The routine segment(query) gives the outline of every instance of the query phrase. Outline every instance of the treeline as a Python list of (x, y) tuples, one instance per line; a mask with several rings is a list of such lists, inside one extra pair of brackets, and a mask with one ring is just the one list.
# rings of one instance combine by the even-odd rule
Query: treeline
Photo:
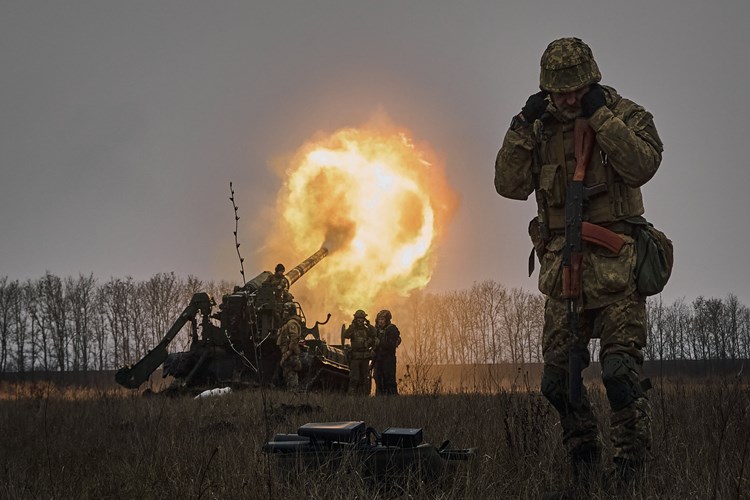
[[(399, 327), (407, 333), (406, 353), (412, 362), (427, 360), (435, 364), (478, 364), (508, 362), (517, 364), (543, 361), (541, 341), (544, 311), (544, 296), (519, 289), (508, 289), (493, 280), (474, 284), (470, 289), (438, 294), (416, 294), (406, 301), (404, 310), (399, 313)], [(646, 360), (701, 360), (750, 359), (750, 308), (740, 302), (735, 295), (729, 294), (725, 299), (698, 297), (690, 303), (681, 298), (667, 305), (658, 296), (647, 300), (648, 327), (648, 344), (644, 350)], [(591, 342), (592, 360), (598, 360), (598, 339)]]
[[(232, 289), (233, 282), (204, 282), (193, 276), (181, 278), (171, 273), (160, 273), (145, 281), (115, 277), (101, 283), (91, 275), (62, 278), (47, 272), (42, 278), (22, 282), (0, 277), (0, 372), (109, 370), (138, 361), (159, 342), (196, 292), (207, 291), (217, 298)], [(528, 363), (542, 361), (541, 336), (543, 321), (544, 297), (521, 289), (509, 289), (494, 281), (484, 281), (467, 289), (436, 294), (416, 293), (393, 310), (395, 321), (403, 333), (404, 342), (401, 352), (411, 360), (440, 364)], [(731, 294), (724, 299), (699, 297), (691, 302), (681, 299), (665, 305), (660, 298), (648, 299), (649, 343), (645, 350), (646, 359), (750, 359), (750, 309)], [(177, 335), (171, 350), (183, 350), (188, 347), (189, 335)], [(598, 346), (593, 343), (594, 360)]]
[[(225, 290), (231, 290), (232, 284), (225, 282), (204, 282), (193, 276), (180, 278), (171, 273), (160, 273), (145, 281), (137, 281), (131, 278), (113, 278), (101, 283), (91, 275), (63, 278), (47, 273), (39, 280), (11, 281), (6, 277), (0, 278), (0, 373), (11, 371), (81, 371), (114, 369), (128, 363), (136, 362), (158, 343), (197, 291), (206, 291), (220, 297)], [(183, 350), (189, 342), (185, 335), (179, 335), (172, 344)]]

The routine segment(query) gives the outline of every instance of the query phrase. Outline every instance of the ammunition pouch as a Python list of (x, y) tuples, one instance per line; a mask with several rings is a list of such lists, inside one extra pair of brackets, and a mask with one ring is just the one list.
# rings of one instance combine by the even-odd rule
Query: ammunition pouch
[(554, 208), (565, 207), (566, 180), (564, 171), (561, 164), (546, 164), (541, 166), (539, 178), (539, 190), (547, 201), (548, 206)]
[(589, 249), (584, 258), (583, 277), (586, 295), (593, 299), (610, 294), (622, 293), (630, 288), (630, 293), (632, 293), (633, 282), (631, 276), (635, 260), (633, 240), (629, 237), (621, 248), (619, 253), (615, 253), (605, 247), (597, 245), (590, 245)]
[[(584, 252), (581, 266), (584, 307), (588, 309), (601, 307), (628, 296), (637, 291), (633, 274), (636, 262), (635, 242), (633, 238), (622, 234), (623, 244), (619, 253), (615, 253), (604, 247), (592, 244), (587, 246)], [(546, 296), (556, 299), (564, 299), (562, 255), (565, 244), (565, 237), (557, 234), (547, 243), (542, 257), (538, 280), (539, 291)]]
[(673, 243), (663, 232), (657, 229), (642, 217), (635, 217), (627, 220), (638, 228), (635, 232), (637, 258), (634, 273), (637, 292), (643, 296), (650, 296), (660, 293), (664, 288), (670, 278), (673, 266)]
[(564, 236), (555, 236), (546, 244), (544, 253), (540, 259), (541, 263), (538, 280), (538, 287), (540, 292), (545, 295), (556, 298), (562, 298), (562, 254), (565, 244), (565, 240)]

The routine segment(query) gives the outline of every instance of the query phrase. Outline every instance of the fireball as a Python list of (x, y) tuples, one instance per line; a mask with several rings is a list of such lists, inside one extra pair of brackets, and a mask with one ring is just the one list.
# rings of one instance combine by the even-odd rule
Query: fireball
[[(449, 189), (442, 169), (427, 146), (417, 146), (406, 131), (388, 127), (375, 129), (343, 129), (303, 145), (293, 156), (285, 172), (285, 183), (278, 196), (277, 207), (282, 228), (268, 245), (292, 260), (301, 260), (321, 246), (328, 248), (329, 256), (301, 280), (300, 284), (319, 299), (327, 310), (333, 307), (350, 313), (359, 308), (370, 308), (385, 297), (404, 296), (429, 284), (435, 264), (435, 247), (456, 207), (456, 195)], [(300, 291), (295, 284), (294, 294)]]

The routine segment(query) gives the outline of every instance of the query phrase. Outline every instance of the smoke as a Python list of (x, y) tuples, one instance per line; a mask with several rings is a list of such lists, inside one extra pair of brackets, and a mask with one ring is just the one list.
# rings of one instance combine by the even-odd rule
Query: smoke
[(348, 220), (344, 217), (341, 217), (340, 220), (332, 220), (325, 225), (325, 236), (323, 246), (329, 250), (329, 255), (337, 250), (350, 244), (355, 234), (355, 222)]

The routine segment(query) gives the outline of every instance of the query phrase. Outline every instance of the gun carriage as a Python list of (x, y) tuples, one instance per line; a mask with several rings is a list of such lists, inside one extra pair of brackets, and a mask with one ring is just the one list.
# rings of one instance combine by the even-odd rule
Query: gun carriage
[[(292, 300), (297, 307), (304, 333), (300, 357), (302, 369), (299, 375), (300, 386), (308, 390), (324, 389), (345, 390), (348, 384), (349, 367), (342, 347), (329, 345), (320, 338), (319, 326), (328, 323), (330, 313), (324, 322), (317, 321), (309, 328), (301, 305), (293, 300), (287, 290), (267, 280), (271, 273), (265, 270), (231, 293), (223, 296), (218, 308), (214, 299), (206, 292), (196, 293), (157, 346), (135, 364), (123, 367), (115, 374), (116, 381), (124, 387), (134, 389), (140, 387), (162, 363), (162, 376), (174, 376), (173, 388), (188, 388), (230, 382), (246, 382), (276, 386), (283, 386), (279, 365), (282, 353), (276, 343), (278, 330), (282, 324), (284, 303)], [(323, 247), (284, 275), (290, 286), (327, 256), (328, 250)], [(190, 322), (190, 346), (188, 351), (171, 353), (166, 349), (177, 335)]]

